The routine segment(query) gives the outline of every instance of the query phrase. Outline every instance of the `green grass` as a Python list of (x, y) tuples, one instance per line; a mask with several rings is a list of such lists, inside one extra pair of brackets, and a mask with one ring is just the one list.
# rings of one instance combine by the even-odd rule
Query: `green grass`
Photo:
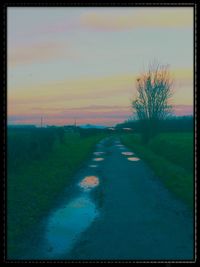
[(47, 152), (43, 158), (33, 160), (33, 159), (28, 158), (26, 162), (24, 159), (18, 162), (18, 168), (16, 168), (16, 172), (8, 170), (7, 193), (7, 228), (8, 256), (11, 257), (16, 254), (20, 248), (20, 241), (38, 222), (41, 218), (47, 214), (54, 204), (56, 200), (65, 187), (69, 185), (72, 181), (73, 174), (81, 164), (89, 155), (92, 150), (94, 145), (104, 136), (100, 134), (99, 135), (82, 138), (77, 134), (65, 134), (63, 142), (61, 143), (57, 140), (54, 144), (53, 149)]
[(156, 138), (151, 141), (149, 145), (152, 151), (156, 152), (155, 153), (160, 155), (172, 162), (186, 169), (187, 171), (192, 172), (193, 170), (193, 135), (190, 133), (165, 133), (167, 134), (162, 134), (160, 135)]
[(193, 185), (194, 181), (193, 172), (193, 133), (164, 133), (156, 137), (147, 145), (143, 145), (141, 142), (140, 136), (136, 134), (127, 135), (123, 135), (121, 139), (124, 144), (132, 149), (145, 161), (146, 161), (158, 177), (162, 180), (166, 187), (182, 200), (192, 209), (193, 207)]

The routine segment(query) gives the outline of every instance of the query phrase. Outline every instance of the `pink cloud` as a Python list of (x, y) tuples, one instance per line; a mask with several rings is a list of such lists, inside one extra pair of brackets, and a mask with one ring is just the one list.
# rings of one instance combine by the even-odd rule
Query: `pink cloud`
[(193, 106), (191, 105), (176, 105), (173, 107), (175, 115), (179, 116), (188, 115), (193, 115)]
[[(74, 118), (76, 118), (78, 124), (88, 124), (86, 123), (95, 124), (102, 124), (110, 126), (124, 121), (129, 118), (132, 114), (130, 107), (124, 107), (126, 106), (119, 107), (115, 106), (111, 107), (104, 106), (100, 107), (90, 106), (92, 107), (78, 108), (66, 109), (58, 113), (56, 112), (49, 114), (49, 110), (45, 116), (45, 112), (43, 112), (44, 124), (48, 124), (63, 125), (71, 124), (74, 122)], [(41, 111), (40, 113), (34, 114), (22, 114), (10, 115), (8, 118), (8, 122), (16, 124), (40, 124)], [(175, 105), (174, 108), (174, 114), (178, 116), (187, 115), (193, 115), (193, 105)]]
[(46, 121), (46, 124), (51, 124), (62, 125), (71, 124), (74, 120), (75, 116), (79, 124), (92, 123), (97, 124), (99, 123), (108, 125), (112, 125), (123, 121), (127, 119), (131, 114), (129, 107), (122, 106), (121, 108), (117, 106), (110, 107), (105, 106), (99, 107), (91, 106), (83, 108), (64, 109), (58, 113), (55, 109), (51, 111), (47, 109), (45, 115), (45, 108), (41, 113), (41, 110), (36, 110), (35, 114), (22, 114), (9, 115), (8, 119), (9, 119), (10, 123), (34, 124), (39, 124), (40, 120), (41, 114), (42, 113), (44, 117), (44, 121)]
[(52, 41), (54, 42), (46, 42), (28, 45), (24, 46), (10, 47), (8, 50), (8, 66), (13, 67), (14, 67), (19, 64), (29, 64), (36, 63), (47, 62), (51, 60), (62, 58), (74, 58), (77, 56), (76, 55), (69, 46), (70, 45), (57, 42)]
[[(86, 124), (98, 124), (110, 126), (114, 125), (123, 121), (122, 119), (118, 118), (113, 118), (112, 120), (109, 118), (93, 118), (87, 119), (89, 118), (78, 118), (77, 121), (77, 125)], [(74, 118), (64, 118), (56, 117), (58, 118), (50, 117), (43, 117), (44, 125), (64, 125), (73, 124), (74, 122)], [(40, 125), (40, 117), (36, 118), (30, 117), (20, 117), (16, 116), (15, 118), (10, 117), (8, 121), (10, 125), (11, 124), (31, 124)]]

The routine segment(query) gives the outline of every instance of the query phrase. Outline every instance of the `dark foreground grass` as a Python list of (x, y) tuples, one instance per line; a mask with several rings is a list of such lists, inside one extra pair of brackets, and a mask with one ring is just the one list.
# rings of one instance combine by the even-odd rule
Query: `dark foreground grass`
[(9, 258), (11, 258), (18, 254), (21, 242), (23, 239), (48, 212), (52, 207), (62, 191), (67, 186), (72, 182), (72, 175), (86, 158), (88, 157), (94, 146), (105, 135), (99, 134), (99, 135), (82, 138), (77, 134), (65, 134), (64, 141), (61, 143), (55, 143), (54, 148), (46, 154), (45, 158), (33, 160), (22, 161), (21, 164), (16, 172), (10, 171), (8, 168), (7, 193), (7, 253)]
[(193, 189), (194, 180), (193, 173), (193, 133), (164, 133), (166, 134), (161, 134), (155, 138), (147, 145), (143, 145), (141, 142), (140, 136), (136, 134), (126, 135), (121, 137), (123, 143), (127, 146), (134, 150), (140, 157), (146, 161), (153, 170), (157, 176), (161, 178), (166, 187), (175, 194), (181, 199), (192, 209), (193, 207), (193, 198), (194, 194)]

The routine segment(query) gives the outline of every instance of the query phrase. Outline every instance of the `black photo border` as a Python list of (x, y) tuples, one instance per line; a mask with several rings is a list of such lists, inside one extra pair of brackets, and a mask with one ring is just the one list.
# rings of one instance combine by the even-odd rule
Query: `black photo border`
[[(2, 201), (0, 219), (1, 217), (1, 239), (0, 244), (1, 246), (0, 257), (2, 264), (29, 264), (27, 263), (36, 264), (46, 264), (75, 263), (157, 263), (164, 263), (169, 266), (173, 263), (197, 263), (197, 187), (197, 1), (189, 2), (174, 3), (173, 1), (164, 3), (159, 3), (155, 1), (153, 3), (135, 2), (131, 2), (120, 0), (122, 1), (100, 2), (91, 1), (85, 2), (77, 1), (57, 2), (59, 3), (54, 2), (50, 3), (42, 2), (35, 3), (31, 2), (7, 2), (1, 3), (2, 33), (2, 56), (3, 74), (1, 82), (2, 82), (2, 102), (0, 106), (2, 108), (1, 115), (2, 122), (1, 127), (0, 134), (2, 142), (2, 157), (1, 164), (2, 162), (1, 197)], [(193, 25), (193, 66), (194, 70), (193, 83), (193, 93), (194, 97), (193, 101), (194, 127), (194, 197), (194, 209), (193, 213), (194, 219), (194, 254), (192, 260), (125, 260), (116, 259), (110, 260), (67, 260), (11, 260), (7, 259), (6, 242), (7, 244), (6, 230), (7, 220), (6, 222), (7, 196), (6, 192), (7, 188), (7, 135), (7, 9), (10, 7), (83, 7), (192, 7), (194, 16)]]

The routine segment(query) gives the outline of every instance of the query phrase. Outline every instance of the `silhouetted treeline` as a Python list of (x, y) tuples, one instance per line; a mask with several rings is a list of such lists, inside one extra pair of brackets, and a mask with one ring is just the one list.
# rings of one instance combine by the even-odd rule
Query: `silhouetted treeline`
[(38, 128), (20, 127), (8, 127), (7, 138), (8, 165), (9, 169), (14, 171), (18, 164), (18, 162), (22, 162), (29, 159), (34, 160), (38, 159), (43, 158), (51, 151), (56, 141), (61, 143), (64, 142), (64, 129), (61, 127)]
[[(174, 116), (161, 121), (160, 120), (159, 127), (160, 132), (179, 132), (183, 131), (185, 132), (189, 132), (193, 131), (194, 127), (194, 121), (193, 116), (178, 116), (176, 117)], [(121, 130), (124, 128), (129, 128), (133, 129), (134, 132), (141, 132), (141, 126), (140, 121), (136, 120), (129, 120), (116, 126), (116, 129)]]
[(97, 135), (101, 133), (105, 133), (106, 130), (105, 129), (93, 128), (86, 129), (79, 127), (78, 126), (78, 131), (81, 137), (88, 137), (92, 135)]
[(89, 137), (95, 135), (105, 132), (107, 130), (94, 128), (87, 129), (83, 129), (79, 127), (73, 126), (68, 125), (63, 127), (51, 126), (43, 127), (43, 128), (18, 125), (16, 126), (9, 126), (7, 132), (7, 143), (8, 167), (11, 172), (15, 172), (18, 168), (19, 165), (23, 166), (23, 162), (25, 165), (27, 161), (33, 160), (43, 159), (48, 156), (48, 153), (51, 152), (56, 144), (61, 144), (68, 140), (73, 135), (77, 135), (83, 138)]

